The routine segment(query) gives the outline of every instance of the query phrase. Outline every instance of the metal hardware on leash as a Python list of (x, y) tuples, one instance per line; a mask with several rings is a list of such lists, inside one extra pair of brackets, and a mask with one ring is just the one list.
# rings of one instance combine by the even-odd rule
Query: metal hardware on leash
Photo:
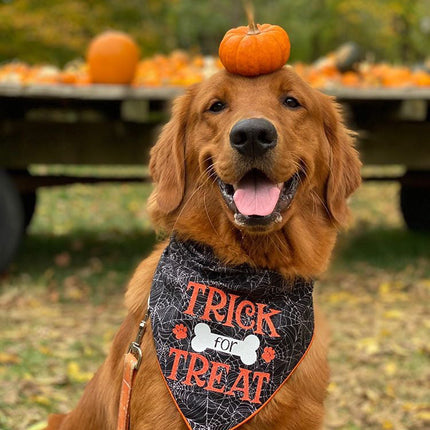
[[(137, 361), (134, 367), (135, 371), (139, 369), (142, 359), (142, 351), (140, 347), (145, 330), (146, 332), (147, 321), (149, 317), (149, 307), (148, 305), (148, 309), (142, 321), (140, 322), (138, 332), (135, 340), (130, 343), (127, 353), (131, 353), (137, 360)], [(149, 299), (147, 304), (149, 305)]]
[(122, 377), (122, 382), (119, 403), (117, 427), (115, 428), (118, 430), (129, 430), (130, 426), (130, 402), (135, 374), (141, 365), (142, 357), (141, 343), (146, 330), (147, 323), (149, 316), (149, 297), (146, 314), (140, 323), (135, 340), (131, 342), (124, 357), (124, 365)]

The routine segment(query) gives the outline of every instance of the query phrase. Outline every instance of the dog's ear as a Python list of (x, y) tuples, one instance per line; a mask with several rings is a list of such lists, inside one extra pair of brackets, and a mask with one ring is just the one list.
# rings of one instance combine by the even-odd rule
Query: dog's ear
[(191, 91), (189, 88), (186, 93), (175, 100), (173, 106), (171, 119), (163, 128), (159, 138), (150, 153), (150, 161), (149, 165), (150, 173), (155, 183), (155, 190), (156, 202), (159, 208), (164, 214), (168, 214), (174, 211), (180, 204), (183, 198), (185, 189), (185, 146), (187, 121), (191, 99)]
[(340, 108), (332, 99), (326, 96), (324, 110), (324, 129), (330, 148), (329, 173), (326, 185), (326, 204), (330, 217), (336, 226), (343, 226), (348, 222), (349, 210), (347, 203), (348, 198), (359, 186), (361, 182), (361, 163), (359, 159), (358, 153), (354, 147), (354, 134), (346, 128), (341, 117)]

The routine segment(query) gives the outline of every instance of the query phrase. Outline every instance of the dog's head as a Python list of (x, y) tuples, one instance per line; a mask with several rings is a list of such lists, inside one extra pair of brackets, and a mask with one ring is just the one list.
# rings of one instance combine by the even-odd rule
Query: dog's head
[(313, 89), (297, 76), (291, 68), (286, 67), (274, 73), (253, 78), (247, 78), (220, 72), (204, 82), (190, 88), (174, 104), (172, 119), (164, 128), (158, 141), (151, 152), (150, 171), (156, 185), (149, 205), (155, 224), (216, 247), (230, 248), (229, 254), (240, 254), (241, 247), (255, 264), (261, 264), (257, 254), (270, 252), (270, 242), (274, 252), (291, 261), (316, 258), (314, 254), (322, 254), (312, 273), (324, 268), (333, 245), (336, 229), (346, 223), (348, 218), (347, 198), (360, 184), (360, 164), (351, 135), (343, 125), (336, 104), (328, 97)]

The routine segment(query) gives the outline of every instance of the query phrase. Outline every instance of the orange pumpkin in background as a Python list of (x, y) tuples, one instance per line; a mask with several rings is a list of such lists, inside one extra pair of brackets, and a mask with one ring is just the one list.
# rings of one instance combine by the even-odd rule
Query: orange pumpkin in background
[(219, 56), (222, 63), (227, 70), (231, 73), (247, 76), (255, 76), (270, 73), (279, 69), (286, 63), (290, 55), (290, 41), (288, 35), (284, 29), (279, 26), (268, 24), (256, 25), (251, 20), (249, 26), (242, 26), (229, 30), (225, 35), (220, 44), (219, 51)]
[(127, 34), (117, 31), (106, 31), (93, 39), (90, 44), (87, 53), (88, 71), (91, 83), (118, 84), (131, 84), (139, 61), (140, 51), (135, 41)]

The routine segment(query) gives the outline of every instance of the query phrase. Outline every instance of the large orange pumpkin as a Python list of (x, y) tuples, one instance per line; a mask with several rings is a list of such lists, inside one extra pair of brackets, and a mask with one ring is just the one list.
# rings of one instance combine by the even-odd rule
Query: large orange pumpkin
[(290, 43), (288, 35), (284, 29), (279, 26), (267, 24), (255, 25), (252, 21), (249, 26), (242, 26), (229, 30), (224, 37), (220, 44), (219, 51), (219, 56), (222, 63), (229, 72), (245, 76), (253, 76), (270, 73), (279, 69), (287, 62), (290, 54)]
[(134, 40), (128, 35), (124, 33), (116, 31), (108, 31), (101, 34), (92, 40), (87, 51), (87, 56), (88, 70), (91, 82), (95, 83), (118, 84), (129, 84), (133, 79), (138, 63), (140, 55), (140, 51)]

